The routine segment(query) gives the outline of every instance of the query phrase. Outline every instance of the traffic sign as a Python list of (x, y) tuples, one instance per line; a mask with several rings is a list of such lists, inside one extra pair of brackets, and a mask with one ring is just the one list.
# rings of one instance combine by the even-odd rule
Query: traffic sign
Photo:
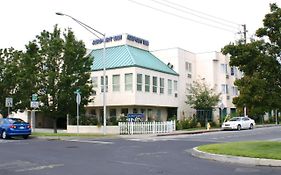
[(77, 93), (76, 96), (76, 103), (79, 105), (81, 102), (81, 97), (80, 93)]
[(38, 99), (38, 95), (36, 94), (32, 94), (32, 101), (37, 101)]
[(73, 93), (77, 94), (81, 94), (80, 89), (78, 89)]
[(31, 105), (30, 103), (31, 108), (39, 108), (39, 102), (37, 101), (31, 101)]
[(5, 101), (5, 107), (13, 107), (13, 98), (6, 98)]

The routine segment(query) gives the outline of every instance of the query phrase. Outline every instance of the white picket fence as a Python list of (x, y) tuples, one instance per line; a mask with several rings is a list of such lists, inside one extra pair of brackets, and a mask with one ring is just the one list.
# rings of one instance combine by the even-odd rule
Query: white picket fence
[(165, 133), (169, 133), (176, 130), (176, 125), (175, 121), (165, 121), (163, 122), (119, 122), (118, 124), (119, 128), (119, 132), (121, 135), (128, 134), (132, 135), (133, 134), (148, 134)]

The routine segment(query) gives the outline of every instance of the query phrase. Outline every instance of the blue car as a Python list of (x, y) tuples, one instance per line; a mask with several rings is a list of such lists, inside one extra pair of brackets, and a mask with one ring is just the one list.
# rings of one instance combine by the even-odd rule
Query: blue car
[(7, 139), (13, 136), (21, 136), (25, 139), (27, 139), (31, 133), (31, 128), (30, 124), (26, 122), (21, 119), (17, 118), (0, 118), (0, 134), (1, 138), (6, 139)]

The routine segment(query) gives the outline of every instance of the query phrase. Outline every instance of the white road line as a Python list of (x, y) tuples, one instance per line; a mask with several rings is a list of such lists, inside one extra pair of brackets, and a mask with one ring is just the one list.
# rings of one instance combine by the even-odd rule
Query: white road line
[(77, 142), (86, 143), (101, 144), (113, 144), (113, 142), (108, 142), (100, 141), (86, 140), (79, 140), (74, 139), (70, 140), (66, 140), (64, 141)]
[(46, 165), (33, 167), (24, 169), (17, 170), (14, 172), (21, 172), (32, 171), (36, 171), (46, 169), (52, 169), (56, 167), (60, 167), (65, 165), (63, 164), (49, 164), (51, 165)]

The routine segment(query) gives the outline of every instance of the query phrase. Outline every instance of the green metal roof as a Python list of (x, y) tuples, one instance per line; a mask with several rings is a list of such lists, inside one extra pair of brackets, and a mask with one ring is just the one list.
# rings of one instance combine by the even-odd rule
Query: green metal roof
[[(174, 70), (169, 67), (159, 59), (152, 54), (148, 51), (137, 48), (127, 45), (120, 45), (122, 46), (118, 46), (106, 48), (106, 69), (114, 69), (128, 67), (139, 67), (156, 71), (175, 75), (178, 75)], [(89, 54), (94, 57), (94, 59), (92, 67), (91, 67), (93, 71), (103, 70), (103, 49), (97, 49), (99, 50), (94, 50)]]

